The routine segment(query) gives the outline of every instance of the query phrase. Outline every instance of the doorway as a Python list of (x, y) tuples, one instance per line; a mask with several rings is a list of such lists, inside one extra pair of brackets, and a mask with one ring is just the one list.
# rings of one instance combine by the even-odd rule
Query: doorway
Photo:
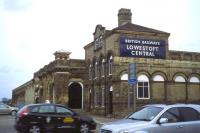
[(81, 109), (82, 107), (82, 86), (78, 83), (73, 83), (69, 85), (68, 90), (69, 88), (68, 93), (68, 97), (69, 99), (68, 103), (68, 107), (75, 109)]

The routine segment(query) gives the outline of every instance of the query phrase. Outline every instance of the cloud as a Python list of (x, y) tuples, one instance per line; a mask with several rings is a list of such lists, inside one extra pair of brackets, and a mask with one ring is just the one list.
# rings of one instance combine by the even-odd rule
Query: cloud
[(4, 10), (9, 11), (22, 11), (28, 9), (30, 6), (31, 8), (31, 0), (3, 0)]

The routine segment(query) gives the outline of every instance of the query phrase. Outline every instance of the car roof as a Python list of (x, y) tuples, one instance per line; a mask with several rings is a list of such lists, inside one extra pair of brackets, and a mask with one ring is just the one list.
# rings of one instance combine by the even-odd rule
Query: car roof
[(158, 107), (165, 108), (178, 107), (190, 107), (196, 109), (199, 113), (200, 111), (200, 105), (198, 104), (186, 104), (179, 103), (175, 104), (167, 104), (169, 105), (165, 104), (149, 104), (144, 106), (149, 106)]
[(38, 106), (47, 105), (51, 105), (64, 106), (65, 108), (65, 105), (60, 104), (48, 103), (38, 103), (36, 104), (29, 104), (26, 106)]

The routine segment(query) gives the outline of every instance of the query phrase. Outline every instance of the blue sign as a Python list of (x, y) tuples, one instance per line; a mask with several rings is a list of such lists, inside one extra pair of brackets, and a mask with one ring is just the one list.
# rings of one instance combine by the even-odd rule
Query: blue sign
[(165, 41), (163, 40), (161, 40), (145, 39), (135, 38), (121, 37), (120, 40), (120, 56), (125, 57), (135, 57), (148, 58), (165, 59), (166, 57), (166, 48)]
[(136, 63), (133, 63), (129, 64), (129, 66), (128, 71), (129, 69), (128, 78), (128, 83), (132, 85), (136, 84), (137, 82), (136, 69)]

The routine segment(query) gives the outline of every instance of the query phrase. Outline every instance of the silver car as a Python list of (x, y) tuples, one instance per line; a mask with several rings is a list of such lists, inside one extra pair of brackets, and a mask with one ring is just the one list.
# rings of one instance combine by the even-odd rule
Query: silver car
[(121, 120), (119, 120), (109, 123), (103, 125), (100, 130), (100, 133), (199, 133), (200, 131), (200, 105), (194, 104), (179, 104), (169, 105), (156, 104), (152, 105), (148, 105), (144, 106), (126, 118)]
[(15, 116), (17, 112), (19, 109), (20, 108), (14, 107), (12, 107), (6, 104), (2, 103), (0, 103), (0, 114), (10, 114), (14, 116)]

